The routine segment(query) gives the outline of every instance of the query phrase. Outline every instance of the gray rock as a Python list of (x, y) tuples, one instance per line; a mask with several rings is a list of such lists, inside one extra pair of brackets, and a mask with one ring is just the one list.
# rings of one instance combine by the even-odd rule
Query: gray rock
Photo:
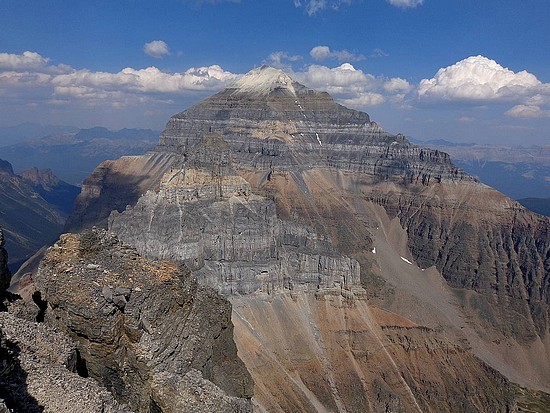
[[(242, 406), (243, 412), (251, 410), (252, 382), (250, 376), (237, 355), (233, 335), (230, 304), (211, 289), (198, 284), (183, 267), (172, 262), (147, 260), (139, 256), (135, 250), (123, 246), (114, 235), (103, 230), (95, 229), (80, 235), (66, 234), (48, 251), (35, 277), (35, 285), (48, 305), (45, 315), (46, 324), (64, 332), (73, 339), (85, 363), (89, 375), (113, 394), (118, 401), (139, 412), (149, 412), (152, 406), (184, 405), (184, 399), (178, 396), (187, 382), (179, 380), (175, 391), (153, 391), (156, 376), (162, 372), (174, 377), (182, 377), (193, 368), (201, 375), (205, 394), (203, 401), (194, 401), (194, 412), (209, 412), (212, 406)], [(88, 262), (101, 262), (105, 272), (88, 268)]]
[(77, 373), (79, 358), (75, 344), (65, 336), (44, 325), (26, 321), (4, 312), (0, 314), (0, 387), (5, 400), (0, 406), (0, 411), (27, 412), (44, 412), (59, 413), (63, 412), (88, 413), (130, 413), (130, 410), (120, 406), (106, 389), (100, 387), (94, 379), (81, 377)]

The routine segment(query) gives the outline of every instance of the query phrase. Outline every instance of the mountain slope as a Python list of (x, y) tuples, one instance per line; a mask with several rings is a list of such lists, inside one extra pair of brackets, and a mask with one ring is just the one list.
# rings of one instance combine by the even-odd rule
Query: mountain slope
[[(506, 411), (513, 408), (517, 389), (493, 369), (519, 384), (549, 391), (550, 315), (550, 257), (549, 220), (525, 210), (521, 205), (481, 183), (452, 164), (447, 153), (414, 146), (401, 135), (393, 136), (371, 121), (368, 115), (336, 104), (328, 94), (307, 89), (276, 68), (263, 67), (250, 72), (232, 86), (170, 119), (155, 150), (142, 157), (125, 158), (102, 164), (84, 183), (68, 228), (77, 229), (97, 224), (106, 225), (145, 256), (182, 260), (198, 279), (227, 295), (234, 305), (235, 340), (255, 381), (258, 408), (271, 406), (275, 412), (298, 408), (307, 411)], [(374, 306), (391, 311), (373, 316)], [(292, 379), (291, 386), (282, 386), (283, 378)], [(449, 399), (458, 403), (449, 405), (440, 402)], [(438, 394), (430, 393), (434, 387), (443, 390)]]
[(1, 186), (0, 197), (0, 226), (3, 226), (6, 242), (6, 247), (9, 252), (10, 268), (15, 269), (44, 245), (51, 243), (59, 236), (69, 211), (79, 191), (77, 187), (68, 184), (55, 177), (50, 170), (43, 170), (33, 169), (23, 172), (19, 175), (14, 174), (11, 165), (3, 160), (3, 167), (0, 171), (0, 182)]

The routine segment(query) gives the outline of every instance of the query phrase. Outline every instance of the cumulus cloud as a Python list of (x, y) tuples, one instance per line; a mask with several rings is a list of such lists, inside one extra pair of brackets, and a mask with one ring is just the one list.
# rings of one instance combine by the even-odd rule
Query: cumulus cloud
[(310, 52), (310, 56), (317, 61), (321, 61), (329, 59), (334, 59), (340, 62), (353, 62), (367, 59), (363, 55), (359, 54), (355, 54), (350, 52), (346, 50), (332, 50), (327, 46), (317, 46), (312, 48)]
[(5, 53), (0, 53), (0, 69), (14, 70), (31, 69), (35, 69), (47, 66), (49, 59), (46, 58), (35, 52), (25, 51), (21, 55)]
[(381, 104), (385, 102), (384, 96), (378, 93), (372, 92), (366, 92), (364, 93), (359, 93), (356, 97), (347, 99), (343, 99), (342, 102), (345, 105), (355, 107), (366, 107), (375, 106)]
[(352, 0), (303, 0), (294, 0), (294, 4), (296, 8), (303, 7), (308, 15), (311, 16), (315, 15), (319, 12), (326, 9), (338, 10), (343, 4), (347, 5), (351, 4)]
[(418, 6), (423, 4), (424, 0), (387, 0), (390, 4), (397, 7), (406, 8), (414, 8)]
[(160, 58), (169, 55), (170, 53), (168, 46), (164, 41), (160, 40), (156, 40), (144, 44), (143, 51), (148, 55), (155, 58)]
[(543, 85), (534, 75), (525, 71), (515, 72), (503, 67), (496, 62), (483, 56), (472, 56), (445, 68), (439, 69), (433, 79), (424, 79), (419, 83), (418, 94), (420, 99), (429, 100), (441, 100), (448, 101), (452, 100), (465, 101), (513, 101), (523, 97), (535, 95)]
[[(20, 55), (0, 54), (3, 64), (0, 68), (0, 93), (5, 104), (10, 100), (14, 102), (27, 101), (35, 103), (39, 101), (51, 106), (65, 105), (71, 102), (80, 102), (86, 106), (102, 105), (117, 108), (149, 102), (168, 102), (177, 97), (187, 96), (205, 91), (216, 91), (223, 88), (228, 83), (235, 80), (238, 76), (225, 70), (217, 65), (189, 69), (182, 73), (174, 72), (165, 72), (155, 67), (142, 69), (126, 68), (116, 73), (106, 72), (97, 72), (85, 69), (76, 70), (66, 65), (51, 66), (47, 64), (48, 60), (35, 53), (27, 52)], [(9, 70), (1, 70), (8, 65)]]
[(414, 88), (413, 87), (408, 81), (401, 78), (392, 78), (390, 79), (384, 83), (383, 88), (387, 91), (391, 93), (395, 93), (402, 92), (406, 93), (412, 90)]
[(223, 87), (226, 83), (236, 79), (237, 75), (224, 71), (218, 64), (207, 67), (191, 68), (183, 73), (166, 73), (155, 67), (140, 69), (126, 68), (117, 73), (99, 72), (94, 72), (87, 70), (80, 70), (54, 77), (50, 82), (54, 87), (55, 95), (69, 95), (81, 98), (91, 97), (95, 93), (100, 99), (109, 94), (115, 93), (114, 98), (118, 97), (117, 93), (154, 94), (171, 94), (175, 95), (193, 91), (216, 90)]
[(504, 113), (508, 116), (519, 118), (550, 118), (550, 110), (543, 109), (538, 106), (532, 105), (516, 105)]
[(295, 79), (311, 88), (326, 91), (335, 97), (335, 99), (345, 105), (361, 109), (381, 104), (387, 102), (391, 102), (399, 104), (403, 101), (406, 92), (413, 87), (405, 80), (399, 78), (389, 79), (372, 75), (355, 68), (351, 63), (345, 63), (337, 67), (333, 68), (320, 65), (312, 65), (303, 71), (294, 73)]

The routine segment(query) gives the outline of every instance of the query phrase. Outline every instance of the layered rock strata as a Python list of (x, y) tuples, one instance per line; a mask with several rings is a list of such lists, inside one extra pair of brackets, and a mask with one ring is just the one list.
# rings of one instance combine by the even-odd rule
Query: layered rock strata
[(86, 373), (111, 392), (119, 402), (126, 404), (135, 412), (249, 412), (252, 393), (250, 376), (237, 356), (233, 336), (230, 304), (209, 288), (199, 285), (184, 268), (168, 261), (149, 261), (139, 256), (134, 249), (124, 246), (114, 235), (101, 230), (91, 230), (80, 235), (66, 234), (46, 254), (34, 279), (46, 324), (65, 333), (74, 340), (81, 355)]
[(327, 239), (318, 236), (313, 228), (297, 224), (290, 224), (278, 218), (274, 202), (266, 198), (253, 194), (249, 183), (234, 172), (231, 165), (228, 144), (217, 134), (208, 134), (190, 151), (185, 168), (172, 170), (164, 175), (158, 193), (150, 192), (140, 198), (136, 205), (122, 213), (112, 212), (109, 227), (124, 241), (136, 247), (140, 253), (152, 257), (183, 261), (203, 284), (212, 286), (224, 295), (247, 294), (258, 292), (269, 293), (276, 290), (307, 290), (315, 292), (320, 289), (333, 289), (338, 292), (344, 290), (351, 294), (354, 288), (360, 289), (360, 267), (355, 260), (338, 254)]

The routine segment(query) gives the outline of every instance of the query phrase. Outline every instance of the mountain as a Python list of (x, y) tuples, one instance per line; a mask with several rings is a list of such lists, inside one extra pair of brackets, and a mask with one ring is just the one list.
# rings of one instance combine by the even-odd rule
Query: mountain
[(517, 201), (522, 204), (522, 205), (532, 211), (545, 216), (550, 216), (550, 198), (524, 198)]
[(531, 147), (496, 145), (468, 144), (459, 144), (441, 140), (417, 141), (421, 145), (444, 151), (450, 154), (454, 162), (470, 174), (477, 177), (483, 182), (495, 188), (514, 199), (533, 197), (550, 197), (550, 146), (535, 146)]
[(56, 175), (67, 182), (74, 184), (80, 184), (84, 178), (90, 174), (99, 163), (107, 159), (115, 159), (123, 155), (141, 154), (152, 148), (158, 138), (159, 133), (148, 129), (124, 129), (113, 131), (100, 127), (82, 129), (75, 131), (50, 134), (8, 146), (2, 147), (2, 156), (11, 161), (17, 171), (33, 167), (53, 169)]
[[(254, 381), (253, 405), (256, 411), (467, 412), (510, 412), (543, 401), (550, 390), (550, 220), (534, 213), (454, 166), (446, 152), (416, 146), (401, 135), (388, 134), (365, 113), (339, 106), (327, 93), (310, 90), (276, 68), (264, 67), (253, 70), (223, 91), (170, 118), (156, 148), (146, 154), (102, 162), (84, 182), (65, 230), (78, 231), (95, 226), (107, 227), (112, 235), (149, 260), (172, 260), (182, 266), (192, 279), (226, 297), (232, 304), (233, 336), (239, 355)], [(86, 245), (108, 249), (83, 268), (74, 250), (80, 241), (68, 234), (52, 249), (34, 279), (36, 290), (45, 301), (45, 323), (72, 334), (87, 364), (90, 357), (96, 379), (134, 409), (144, 411), (141, 397), (133, 398), (133, 373), (105, 381), (103, 371), (120, 372), (112, 359), (90, 351), (90, 329), (105, 324), (89, 321), (116, 296), (125, 313), (126, 289), (114, 295), (112, 287), (139, 284), (135, 270), (103, 260), (120, 254), (94, 236)], [(132, 334), (138, 307), (129, 306), (128, 349), (140, 348), (150, 337)], [(171, 307), (159, 296), (141, 307), (143, 311), (161, 304), (178, 311), (183, 301), (172, 301)], [(159, 342), (158, 352), (169, 358), (181, 347)], [(170, 330), (178, 331), (179, 324), (167, 319)], [(207, 380), (211, 370), (203, 365), (202, 376)], [(112, 342), (127, 343), (117, 334)], [(134, 352), (128, 355), (131, 373)], [(184, 335), (180, 345), (189, 345)]]
[(0, 147), (3, 147), (16, 144), (25, 141), (42, 137), (50, 134), (73, 133), (77, 132), (78, 128), (72, 126), (60, 125), (45, 125), (37, 123), (27, 122), (15, 126), (5, 127), (0, 127)]
[(6, 161), (0, 160), (0, 227), (3, 227), (6, 241), (6, 246), (9, 252), (9, 264), (13, 272), (27, 259), (43, 246), (56, 240), (60, 233), (75, 199), (79, 192), (79, 188), (66, 183), (54, 176), (51, 170), (40, 170), (34, 168), (15, 174), (10, 163)]

